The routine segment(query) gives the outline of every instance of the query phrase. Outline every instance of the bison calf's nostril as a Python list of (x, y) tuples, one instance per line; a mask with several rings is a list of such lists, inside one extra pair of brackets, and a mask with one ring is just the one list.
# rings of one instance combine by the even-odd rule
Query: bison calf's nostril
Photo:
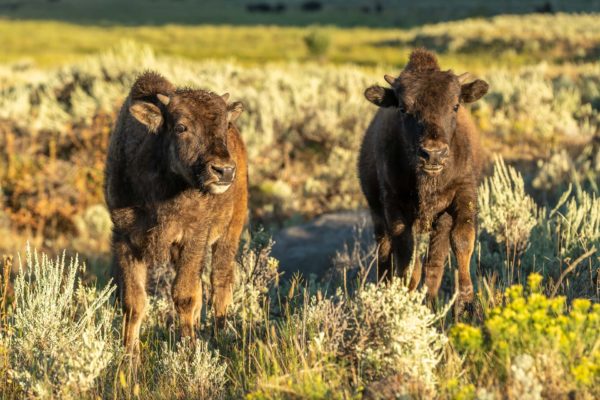
[(211, 169), (214, 174), (219, 180), (221, 182), (230, 182), (233, 180), (235, 173), (235, 167), (229, 166), (225, 166), (213, 165), (212, 164)]
[(223, 181), (230, 182), (233, 180), (235, 172), (235, 168), (233, 167), (225, 167), (223, 173), (223, 177), (221, 178)]
[(211, 168), (214, 174), (219, 178), (223, 176), (224, 168), (220, 166), (218, 166), (212, 165)]
[(419, 157), (427, 161), (438, 162), (447, 158), (449, 153), (448, 147), (437, 149), (428, 149), (423, 147), (419, 149)]

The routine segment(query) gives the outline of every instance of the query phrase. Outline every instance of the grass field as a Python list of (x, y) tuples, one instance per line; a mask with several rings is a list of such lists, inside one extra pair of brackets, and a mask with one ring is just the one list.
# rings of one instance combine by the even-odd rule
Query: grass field
[[(0, 19), (0, 245), (2, 277), (0, 287), (0, 398), (101, 398), (154, 399), (174, 398), (319, 399), (437, 398), (448, 399), (591, 399), (600, 398), (600, 98), (600, 18), (599, 14), (502, 16), (461, 20), (401, 29), (377, 28), (303, 27), (302, 15), (289, 14), (279, 26), (187, 26), (206, 6), (212, 22), (257, 22), (238, 15), (243, 2), (209, 2), (185, 14), (188, 2), (136, 1), (121, 14), (101, 11), (108, 2), (86, 1), (89, 20), (75, 1), (25, 2), (11, 13), (40, 20)], [(240, 247), (233, 309), (225, 330), (214, 336), (210, 307), (205, 307), (196, 342), (180, 341), (170, 298), (152, 297), (142, 332), (141, 358), (135, 367), (121, 347), (122, 312), (114, 306), (109, 274), (111, 222), (102, 197), (103, 169), (109, 135), (119, 106), (138, 73), (148, 68), (159, 71), (175, 83), (226, 92), (246, 106), (238, 122), (250, 156), (250, 213), (253, 231)], [(476, 252), (471, 264), (477, 298), (473, 316), (453, 316), (454, 268), (447, 269), (438, 306), (428, 307), (421, 291), (409, 293), (401, 280), (378, 286), (369, 275), (375, 261), (371, 243), (352, 243), (336, 257), (325, 281), (310, 277), (280, 278), (279, 261), (271, 257), (270, 231), (324, 213), (365, 207), (354, 172), (360, 139), (375, 110), (362, 96), (366, 86), (383, 82), (383, 73), (397, 73), (415, 45), (437, 50), (443, 68), (474, 72), (491, 84), (489, 93), (470, 108), (486, 149), (486, 177), (479, 189), (479, 223)], [(446, 10), (446, 19), (459, 18), (484, 2), (466, 2), (455, 14)], [(340, 3), (331, 1), (321, 17), (338, 23)], [(309, 34), (330, 44), (323, 49), (306, 45)], [(409, 14), (410, 21), (436, 20), (439, 10), (428, 15)], [(530, 3), (504, 2), (521, 13)], [(391, 14), (386, 22), (363, 25), (396, 25)], [(159, 25), (163, 17), (181, 24)], [(351, 12), (342, 25), (354, 25)], [(91, 26), (68, 22), (73, 20), (95, 23)], [(135, 6), (144, 8), (135, 19)]]
[[(563, 64), (568, 61), (590, 62), (596, 60), (600, 54), (597, 45), (600, 35), (597, 14), (575, 16), (562, 14), (554, 16), (543, 15), (527, 16), (500, 16), (489, 19), (475, 19), (431, 25), (405, 30), (395, 29), (340, 28), (331, 26), (306, 28), (270, 26), (182, 26), (178, 25), (125, 27), (121, 26), (91, 26), (51, 21), (26, 21), (0, 20), (0, 35), (3, 39), (0, 58), (8, 62), (28, 61), (41, 66), (55, 66), (112, 48), (121, 40), (129, 40), (152, 47), (158, 55), (176, 56), (194, 60), (217, 59), (232, 59), (249, 64), (258, 64), (266, 62), (301, 62), (313, 59), (339, 64), (350, 63), (366, 66), (386, 65), (398, 68), (406, 62), (410, 49), (416, 46), (424, 46), (436, 50), (445, 64), (478, 72), (483, 71), (491, 65), (510, 68), (543, 62)], [(325, 36), (329, 44), (325, 53), (316, 57), (310, 53), (303, 40), (313, 30)]]

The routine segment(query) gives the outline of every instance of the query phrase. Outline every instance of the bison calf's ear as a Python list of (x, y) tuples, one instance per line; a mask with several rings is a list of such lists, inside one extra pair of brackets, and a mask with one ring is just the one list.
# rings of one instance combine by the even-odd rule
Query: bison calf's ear
[(461, 100), (466, 103), (470, 103), (478, 100), (487, 93), (489, 87), (488, 83), (482, 80), (478, 79), (470, 83), (461, 86)]
[(380, 107), (390, 107), (397, 106), (398, 102), (394, 90), (384, 88), (380, 86), (371, 86), (365, 90), (364, 95), (367, 100), (376, 105)]
[(227, 106), (228, 116), (228, 121), (231, 122), (235, 122), (242, 112), (243, 112), (244, 108), (242, 103), (238, 101), (239, 102), (234, 102), (230, 104)]
[(160, 109), (156, 105), (146, 102), (138, 101), (133, 103), (133, 104), (129, 109), (130, 112), (136, 120), (145, 125), (151, 133), (156, 133), (160, 127), (163, 120), (162, 115)]

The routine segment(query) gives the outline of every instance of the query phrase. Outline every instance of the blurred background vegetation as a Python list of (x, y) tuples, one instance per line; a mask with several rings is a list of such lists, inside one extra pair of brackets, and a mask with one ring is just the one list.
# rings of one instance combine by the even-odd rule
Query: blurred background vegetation
[(82, 24), (105, 25), (157, 25), (172, 24), (189, 25), (208, 24), (231, 25), (265, 25), (304, 26), (314, 24), (324, 25), (404, 28), (431, 23), (477, 17), (488, 17), (500, 14), (519, 14), (563, 12), (591, 12), (600, 10), (600, 3), (596, 0), (557, 0), (553, 1), (535, 0), (504, 0), (500, 1), (462, 0), (447, 2), (432, 0), (413, 2), (402, 0), (191, 0), (135, 0), (124, 2), (116, 0), (4, 0), (0, 3), (3, 15), (15, 19), (49, 19)]
[[(153, 325), (146, 328), (146, 362), (136, 389), (169, 397), (180, 395), (174, 387), (209, 382), (207, 392), (239, 396), (253, 391), (254, 398), (332, 397), (332, 393), (355, 395), (388, 373), (430, 377), (401, 387), (415, 396), (427, 397), (442, 387), (446, 398), (469, 398), (499, 395), (514, 399), (532, 393), (550, 398), (575, 395), (594, 399), (600, 386), (600, 345), (598, 341), (598, 306), (579, 301), (571, 310), (571, 301), (582, 297), (595, 303), (600, 299), (600, 48), (600, 1), (427, 1), (143, 0), (0, 0), (0, 253), (16, 255), (27, 243), (52, 255), (78, 252), (89, 267), (82, 275), (85, 282), (108, 282), (110, 220), (102, 196), (103, 170), (108, 139), (120, 105), (137, 75), (148, 68), (159, 71), (174, 83), (229, 93), (246, 107), (238, 122), (250, 155), (250, 213), (253, 226), (264, 226), (267, 231), (255, 235), (240, 256), (240, 282), (236, 291), (235, 332), (213, 345), (228, 365), (220, 368), (205, 347), (195, 348), (195, 360), (185, 360), (186, 346), (166, 348), (163, 369), (177, 371), (182, 382), (153, 381), (164, 342), (173, 333), (163, 326), (169, 305), (152, 304)], [(363, 277), (373, 259), (366, 243), (355, 243), (335, 257), (330, 282), (313, 283), (302, 289), (277, 284), (277, 260), (269, 257), (269, 234), (324, 213), (365, 208), (356, 175), (356, 155), (364, 131), (376, 109), (363, 98), (364, 88), (400, 71), (413, 48), (422, 46), (437, 52), (442, 68), (474, 73), (490, 82), (490, 92), (470, 108), (483, 139), (487, 157), (486, 178), (480, 189), (480, 225), (472, 269), (478, 291), (479, 316), (458, 326), (445, 316), (444, 306), (453, 294), (453, 274), (445, 276), (441, 306), (433, 313), (417, 307), (423, 298), (387, 288), (358, 288), (365, 297), (345, 293), (333, 299), (338, 270)], [(0, 378), (0, 389), (16, 398), (38, 384), (55, 392), (81, 384), (61, 381), (77, 370), (63, 355), (79, 351), (68, 346), (96, 345), (83, 337), (60, 348), (61, 356), (43, 355), (68, 368), (49, 376), (26, 337), (29, 331), (43, 343), (49, 319), (9, 321), (7, 308), (13, 292), (7, 282), (0, 298)], [(105, 304), (107, 293), (90, 291), (57, 304), (56, 338), (91, 304), (102, 309), (101, 329), (86, 321), (117, 361), (98, 358), (92, 378), (84, 381), (89, 396), (111, 393), (134, 398), (135, 387), (119, 366), (118, 343), (109, 329), (117, 318)], [(429, 364), (401, 370), (422, 357), (404, 342), (389, 351), (388, 331), (401, 338), (408, 328), (410, 338), (431, 336)], [(54, 299), (39, 297), (20, 275), (22, 307), (42, 307)], [(74, 277), (65, 284), (57, 271), (36, 278), (52, 287), (75, 286)], [(179, 371), (189, 362), (215, 369), (215, 377)], [(3, 326), (19, 332), (10, 351), (3, 351)], [(405, 300), (424, 322), (416, 332)], [(19, 366), (5, 383), (3, 372), (12, 362)], [(29, 260), (27, 265), (60, 266), (60, 262)], [(525, 333), (514, 343), (514, 328)], [(37, 370), (44, 384), (26, 370)], [(387, 306), (390, 314), (376, 314)]]

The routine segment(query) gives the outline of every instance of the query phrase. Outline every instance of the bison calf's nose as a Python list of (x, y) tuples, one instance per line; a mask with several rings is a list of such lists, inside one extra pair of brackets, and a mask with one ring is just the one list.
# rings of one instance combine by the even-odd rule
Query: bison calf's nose
[(235, 166), (229, 165), (218, 165), (212, 164), (211, 169), (212, 173), (217, 177), (220, 183), (230, 183), (233, 181), (235, 174)]
[(441, 148), (429, 148), (421, 147), (419, 150), (419, 157), (428, 163), (435, 164), (441, 164), (444, 160), (448, 158), (449, 152), (449, 148), (446, 146)]

